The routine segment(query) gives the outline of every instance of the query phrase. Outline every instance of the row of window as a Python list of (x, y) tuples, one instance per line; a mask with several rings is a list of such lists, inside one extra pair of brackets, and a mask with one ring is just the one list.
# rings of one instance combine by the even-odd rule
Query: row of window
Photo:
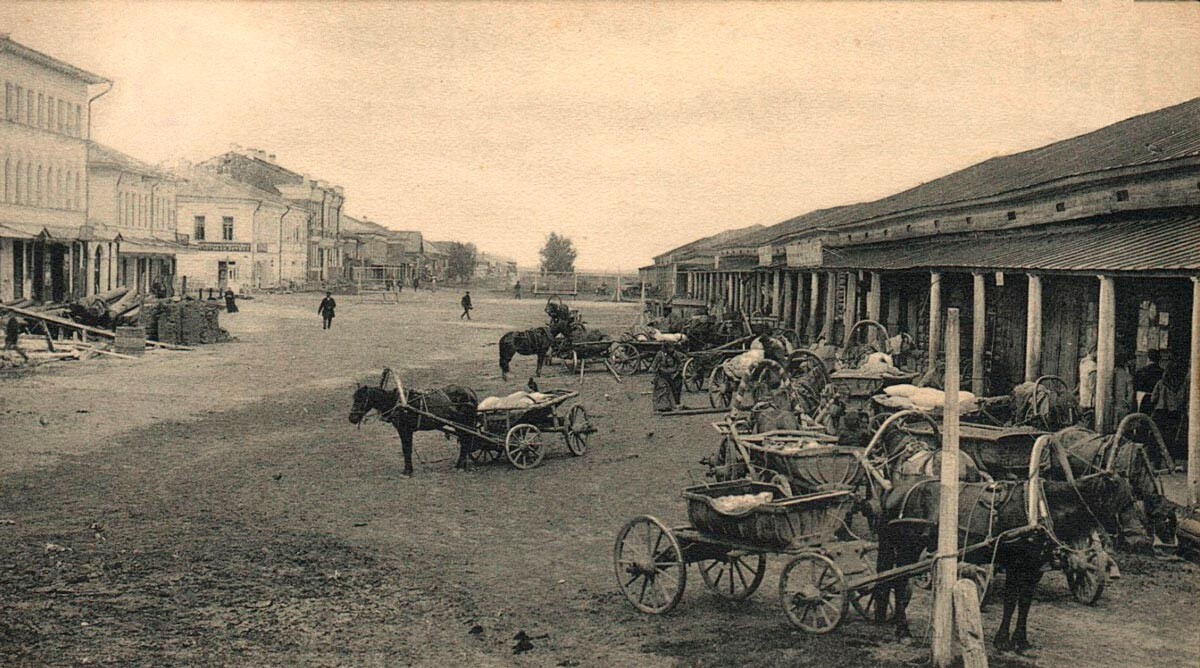
[[(206, 217), (202, 215), (198, 215), (194, 217), (194, 235), (193, 237), (195, 241), (206, 241)], [(230, 216), (222, 216), (221, 241), (232, 241), (234, 238), (233, 232), (234, 226), (234, 218)]]
[(5, 116), (7, 120), (75, 137), (82, 137), (84, 133), (82, 125), (82, 108), (80, 104), (73, 103), (11, 83), (5, 82)]
[(83, 190), (83, 176), (77, 171), (53, 165), (45, 166), (39, 162), (21, 159), (5, 158), (4, 163), (3, 176), (3, 203), (37, 207), (73, 210), (83, 210), (85, 204)]
[(172, 200), (167, 197), (135, 193), (120, 193), (119, 197), (117, 217), (119, 225), (137, 227), (164, 228), (171, 227), (175, 217), (175, 211)]

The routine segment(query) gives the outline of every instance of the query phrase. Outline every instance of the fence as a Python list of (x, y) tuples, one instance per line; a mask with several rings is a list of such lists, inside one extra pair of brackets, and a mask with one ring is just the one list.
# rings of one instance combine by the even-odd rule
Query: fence
[(519, 273), (518, 278), (524, 290), (534, 295), (544, 296), (559, 295), (600, 300), (620, 301), (625, 300), (637, 300), (641, 293), (641, 285), (635, 274), (606, 273), (561, 273), (525, 271)]

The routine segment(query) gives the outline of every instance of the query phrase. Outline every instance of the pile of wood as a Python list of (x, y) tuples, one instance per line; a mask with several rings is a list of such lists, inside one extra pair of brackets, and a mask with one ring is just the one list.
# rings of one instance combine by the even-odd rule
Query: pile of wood
[(138, 324), (144, 328), (148, 339), (170, 344), (183, 345), (191, 345), (226, 342), (232, 339), (226, 330), (219, 326), (219, 313), (222, 307), (216, 304), (202, 301), (185, 300), (178, 302), (148, 302), (142, 307)]
[(113, 352), (111, 342), (96, 341), (85, 341), (81, 339), (53, 339), (47, 336), (29, 335), (21, 335), (17, 344), (23, 354), (13, 351), (0, 351), (0, 369), (32, 367), (47, 363), (76, 360), (85, 360), (100, 356), (115, 357), (125, 359), (136, 359), (130, 356)]
[(118, 326), (138, 324), (139, 315), (146, 298), (136, 291), (125, 286), (80, 299), (66, 306), (67, 315), (71, 320), (88, 326), (112, 329)]

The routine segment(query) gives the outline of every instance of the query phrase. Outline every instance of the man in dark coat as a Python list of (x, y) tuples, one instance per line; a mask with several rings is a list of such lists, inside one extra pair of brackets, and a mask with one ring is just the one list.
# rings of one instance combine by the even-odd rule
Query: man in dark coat
[(1163, 376), (1164, 371), (1160, 364), (1160, 354), (1158, 350), (1149, 350), (1147, 354), (1148, 364), (1134, 373), (1133, 382), (1136, 397), (1137, 409), (1141, 412), (1148, 414), (1154, 409), (1150, 399), (1157, 385)]
[(335, 316), (336, 302), (332, 297), (330, 292), (326, 292), (326, 296), (321, 302), (318, 308), (318, 313), (323, 317), (323, 329), (331, 329), (332, 320)]
[(464, 316), (467, 320), (471, 320), (470, 312), (473, 308), (473, 307), (469, 291), (467, 290), (461, 300), (461, 305), (463, 309), (463, 313), (459, 316), (461, 320)]
[(10, 315), (5, 324), (5, 341), (3, 350), (8, 351), (14, 351), (27, 361), (29, 356), (19, 347), (19, 336), (21, 323), (15, 315)]
[(224, 293), (224, 301), (225, 299), (227, 313), (235, 313), (239, 310), (236, 304), (236, 297), (232, 289), (227, 287)]
[(671, 411), (677, 409), (681, 401), (682, 383), (681, 370), (687, 356), (678, 351), (673, 343), (666, 343), (656, 354), (651, 365), (651, 371), (655, 373), (653, 381), (653, 405), (655, 411)]

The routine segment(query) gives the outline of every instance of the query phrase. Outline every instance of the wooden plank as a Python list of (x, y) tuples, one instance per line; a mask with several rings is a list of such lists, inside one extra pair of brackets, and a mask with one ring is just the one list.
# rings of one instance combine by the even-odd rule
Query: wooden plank
[[(45, 323), (55, 324), (64, 327), (72, 328), (79, 331), (115, 340), (115, 332), (80, 324), (70, 320), (7, 305), (0, 305), (0, 310), (6, 310), (22, 316), (39, 320)], [(151, 340), (147, 340), (146, 345), (158, 348), (177, 351), (194, 351), (192, 347), (169, 344)]]
[(1190, 342), (1190, 380), (1188, 406), (1187, 461), (1187, 486), (1192, 507), (1200, 505), (1200, 278), (1192, 277), (1192, 304)]
[(1115, 288), (1113, 276), (1099, 276), (1100, 282), (1096, 347), (1095, 425), (1097, 433), (1109, 433), (1113, 427), (1112, 422), (1112, 388), (1115, 360)]

